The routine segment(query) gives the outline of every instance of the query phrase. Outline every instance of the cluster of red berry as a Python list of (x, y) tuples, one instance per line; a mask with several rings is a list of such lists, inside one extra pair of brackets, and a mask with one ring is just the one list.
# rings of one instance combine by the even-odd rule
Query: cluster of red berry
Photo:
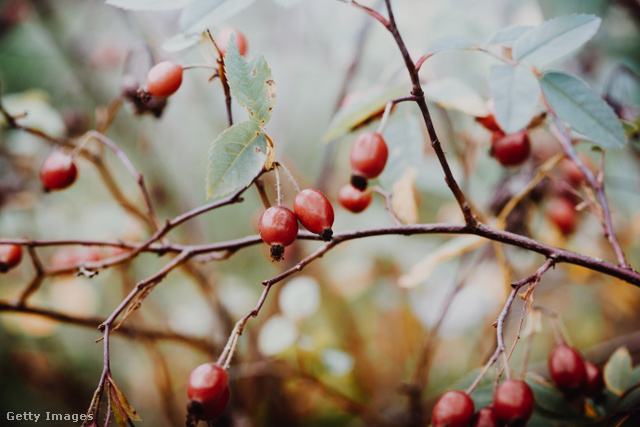
[(556, 347), (549, 356), (548, 361), (549, 374), (556, 387), (569, 397), (582, 396), (593, 398), (598, 398), (602, 393), (605, 386), (602, 373), (596, 365), (589, 361), (585, 361), (577, 350), (565, 344), (561, 344)]
[(510, 379), (501, 383), (495, 390), (492, 403), (488, 406), (475, 413), (475, 406), (473, 400), (465, 392), (458, 390), (450, 391), (441, 396), (433, 409), (432, 420), (432, 427), (464, 427), (468, 426), (479, 427), (488, 427), (504, 425), (511, 426), (524, 426), (533, 413), (534, 405), (534, 393), (524, 380)]

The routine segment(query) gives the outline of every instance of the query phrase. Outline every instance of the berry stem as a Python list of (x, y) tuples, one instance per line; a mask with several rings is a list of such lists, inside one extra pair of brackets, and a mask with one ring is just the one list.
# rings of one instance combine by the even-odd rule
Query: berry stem
[(398, 218), (393, 210), (392, 203), (392, 193), (386, 191), (379, 186), (375, 186), (370, 189), (374, 192), (381, 195), (385, 199), (385, 203), (386, 209), (395, 225), (400, 226), (402, 225), (401, 221)]

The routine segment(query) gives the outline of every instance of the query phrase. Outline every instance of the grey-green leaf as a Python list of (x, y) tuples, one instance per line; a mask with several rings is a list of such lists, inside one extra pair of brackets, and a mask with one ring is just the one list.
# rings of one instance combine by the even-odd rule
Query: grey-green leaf
[(514, 59), (530, 65), (542, 65), (568, 54), (590, 40), (597, 31), (602, 20), (595, 15), (581, 14), (572, 14), (551, 19), (538, 26), (533, 28), (517, 39), (513, 46), (512, 54)]
[(440, 52), (450, 50), (463, 49), (467, 49), (475, 46), (476, 44), (464, 38), (455, 36), (439, 36), (429, 42), (426, 50), (427, 54), (430, 55)]
[(612, 354), (605, 365), (603, 374), (605, 383), (607, 388), (616, 395), (621, 396), (625, 391), (629, 383), (632, 370), (632, 360), (629, 351), (624, 347), (620, 347)]
[(492, 69), (489, 79), (490, 92), (494, 101), (495, 116), (501, 128), (508, 134), (516, 132), (526, 127), (532, 119), (539, 100), (540, 91), (537, 79), (529, 70), (521, 66), (500, 65)]
[(544, 95), (559, 118), (566, 122), (572, 128), (603, 149), (622, 148), (626, 142), (626, 138), (622, 124), (611, 107), (588, 86), (585, 82), (574, 76), (563, 72), (547, 72), (542, 77), (540, 81)]
[(236, 101), (248, 111), (250, 120), (262, 127), (270, 120), (276, 99), (276, 86), (270, 69), (263, 56), (256, 56), (248, 63), (240, 53), (232, 39), (226, 47), (225, 70), (229, 86)]
[(218, 25), (225, 22), (230, 18), (252, 4), (255, 0), (190, 0), (179, 18), (180, 30), (188, 34), (200, 33), (211, 27)]
[(180, 9), (186, 6), (188, 0), (107, 0), (105, 4), (128, 10), (138, 10), (159, 11)]
[(249, 121), (245, 121), (236, 124), (226, 130), (212, 143), (209, 153), (209, 161), (207, 173), (206, 187), (207, 197), (217, 199), (231, 194), (250, 184), (261, 171), (267, 158), (267, 143), (265, 135), (256, 123)]

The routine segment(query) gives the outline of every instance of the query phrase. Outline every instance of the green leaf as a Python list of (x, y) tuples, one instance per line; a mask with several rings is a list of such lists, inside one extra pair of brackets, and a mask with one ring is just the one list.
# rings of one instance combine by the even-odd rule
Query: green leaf
[(628, 137), (637, 133), (638, 133), (639, 129), (640, 129), (637, 123), (621, 120), (622, 125), (626, 136)]
[(335, 115), (323, 137), (323, 142), (329, 142), (346, 134), (362, 123), (384, 110), (386, 104), (389, 100), (400, 97), (406, 94), (406, 89), (399, 87), (379, 87), (370, 89), (356, 100), (341, 108)]
[(533, 28), (532, 26), (520, 25), (513, 25), (500, 30), (491, 36), (491, 37), (486, 43), (487, 45), (498, 44), (509, 44), (513, 43), (521, 36)]
[(231, 194), (250, 184), (261, 171), (267, 158), (267, 143), (265, 135), (256, 123), (249, 121), (245, 121), (236, 124), (224, 131), (210, 146), (206, 188), (208, 198), (217, 199)]
[(199, 33), (203, 32), (208, 28), (218, 25), (226, 21), (253, 3), (256, 0), (190, 0), (179, 18), (180, 30), (188, 34)]
[(466, 39), (461, 37), (451, 36), (440, 36), (432, 40), (428, 45), (426, 51), (428, 55), (432, 55), (436, 53), (449, 50), (466, 49), (470, 48), (475, 46), (476, 44)]
[(514, 59), (529, 65), (541, 65), (561, 57), (578, 48), (592, 38), (600, 26), (601, 19), (595, 15), (581, 14), (574, 14), (560, 17), (549, 20), (538, 26), (533, 28), (517, 39), (513, 46), (512, 54)]
[(444, 79), (435, 80), (423, 86), (424, 93), (427, 99), (435, 102), (442, 107), (448, 109), (454, 109), (476, 117), (483, 117), (489, 114), (484, 101), (480, 95), (473, 89), (461, 81), (453, 78), (442, 78)]
[(129, 402), (113, 380), (109, 378), (108, 380), (109, 396), (111, 403), (111, 408), (115, 419), (119, 427), (127, 427), (129, 421), (142, 421), (137, 412)]
[(424, 157), (423, 153), (424, 147), (424, 137), (422, 133), (422, 124), (416, 116), (409, 115), (404, 117), (394, 118), (388, 122), (383, 134), (389, 150), (389, 157), (386, 165), (379, 179), (382, 185), (386, 188), (390, 188), (403, 177), (407, 170), (411, 168), (419, 170), (422, 165)]
[(195, 34), (187, 35), (183, 33), (179, 33), (164, 41), (161, 47), (164, 51), (171, 52), (176, 52), (181, 51), (193, 46), (199, 42), (203, 39), (201, 34)]
[(604, 380), (607, 388), (616, 395), (621, 396), (624, 392), (629, 384), (632, 368), (632, 360), (628, 350), (624, 347), (620, 347), (611, 355), (604, 368)]
[(254, 122), (261, 128), (270, 120), (276, 97), (276, 86), (270, 69), (264, 57), (260, 55), (249, 62), (240, 54), (238, 48), (231, 39), (226, 47), (225, 68), (227, 80), (233, 96), (238, 103), (248, 111), (250, 120)]
[(537, 79), (528, 69), (519, 66), (501, 65), (492, 69), (489, 79), (489, 84), (492, 97), (494, 101), (495, 116), (501, 128), (508, 134), (514, 133), (526, 127), (533, 117), (540, 95), (540, 91)]
[(535, 406), (543, 410), (548, 414), (554, 414), (554, 417), (573, 417), (579, 414), (576, 411), (559, 390), (551, 384), (538, 381), (532, 376), (528, 374), (526, 381), (534, 393)]
[(105, 4), (128, 10), (138, 10), (159, 11), (180, 9), (186, 6), (188, 0), (107, 0)]
[(621, 148), (625, 145), (626, 139), (622, 125), (612, 108), (601, 98), (583, 81), (572, 75), (560, 72), (547, 72), (542, 77), (540, 81), (543, 93), (556, 114), (576, 131), (582, 134), (588, 139), (603, 149)]

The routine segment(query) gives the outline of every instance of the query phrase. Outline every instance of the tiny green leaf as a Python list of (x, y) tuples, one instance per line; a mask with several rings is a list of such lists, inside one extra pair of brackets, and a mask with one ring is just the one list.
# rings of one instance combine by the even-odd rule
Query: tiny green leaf
[(201, 33), (207, 29), (223, 23), (253, 3), (256, 0), (190, 0), (182, 12), (179, 20), (180, 30), (188, 34)]
[(437, 37), (430, 42), (428, 44), (426, 51), (428, 55), (432, 55), (436, 53), (449, 50), (466, 49), (470, 48), (475, 46), (476, 44), (464, 38), (455, 36), (441, 36)]
[(224, 131), (210, 146), (206, 188), (207, 197), (217, 199), (231, 194), (250, 184), (261, 171), (267, 158), (267, 145), (266, 136), (255, 122), (245, 121), (236, 124)]
[(622, 148), (626, 142), (626, 137), (621, 123), (612, 108), (583, 81), (576, 77), (566, 73), (558, 72), (547, 72), (542, 77), (540, 81), (544, 95), (559, 118), (569, 124), (572, 128), (603, 149)]
[(501, 65), (492, 69), (489, 79), (489, 84), (492, 97), (494, 101), (495, 116), (501, 128), (508, 134), (515, 133), (526, 127), (533, 117), (540, 95), (540, 91), (537, 79), (528, 69), (519, 66)]
[(513, 46), (512, 54), (514, 59), (530, 65), (541, 65), (561, 57), (578, 48), (592, 38), (600, 26), (601, 19), (595, 15), (581, 14), (572, 14), (551, 19), (538, 26), (531, 29), (517, 39)]
[(383, 112), (386, 104), (389, 100), (400, 97), (406, 94), (406, 89), (399, 87), (379, 87), (368, 89), (366, 93), (359, 95), (357, 99), (350, 103), (340, 108), (329, 125), (323, 137), (323, 142), (329, 142), (346, 134), (356, 127), (379, 113)]
[(616, 395), (621, 396), (626, 389), (629, 383), (632, 370), (632, 360), (629, 351), (624, 347), (620, 347), (611, 355), (604, 368), (604, 380), (607, 388)]
[(271, 118), (276, 98), (276, 86), (270, 68), (262, 55), (258, 56), (248, 63), (239, 52), (238, 47), (231, 39), (226, 47), (225, 66), (226, 77), (233, 96), (240, 105), (248, 110), (250, 120), (262, 128)]

